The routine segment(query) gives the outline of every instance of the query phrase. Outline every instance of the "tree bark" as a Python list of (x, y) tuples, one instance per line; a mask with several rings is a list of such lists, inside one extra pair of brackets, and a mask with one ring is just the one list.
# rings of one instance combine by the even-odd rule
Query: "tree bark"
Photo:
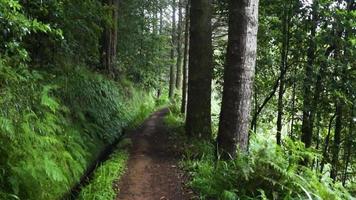
[(276, 141), (278, 145), (281, 145), (281, 135), (282, 127), (283, 107), (283, 101), (285, 82), (285, 73), (283, 73), (287, 67), (289, 42), (289, 7), (288, 2), (285, 2), (284, 5), (282, 23), (282, 40), (281, 57), (280, 72), (281, 76), (280, 80), (278, 96), (278, 102), (277, 123), (277, 128)]
[(169, 98), (172, 100), (174, 96), (176, 81), (176, 74), (175, 65), (174, 60), (175, 62), (175, 57), (176, 33), (176, 18), (175, 20), (176, 14), (175, 16), (176, 10), (176, 0), (173, 0), (172, 3), (172, 23), (171, 42), (171, 55), (170, 53), (171, 62), (172, 62), (170, 66), (170, 74), (169, 93)]
[(220, 117), (220, 121), (217, 141), (219, 153), (223, 159), (230, 159), (236, 156), (237, 145), (240, 151), (247, 151), (248, 143), (249, 122), (251, 107), (251, 101), (253, 86), (253, 80), (255, 69), (258, 22), (258, 0), (230, 0), (229, 11), (229, 35), (226, 62), (224, 73), (224, 85)]
[[(352, 142), (354, 134), (352, 133), (354, 132), (353, 125), (354, 125), (353, 116), (354, 107), (352, 105), (350, 113), (350, 117), (349, 126), (348, 135), (346, 138), (344, 154), (344, 160), (345, 164), (344, 169), (342, 180), (343, 187), (344, 186), (345, 186), (347, 178), (347, 174), (348, 166), (351, 162), (352, 164), (352, 156), (353, 142)], [(355, 103), (352, 104), (355, 105)]]
[(330, 141), (330, 137), (331, 133), (332, 123), (335, 117), (335, 115), (333, 115), (330, 119), (328, 127), (328, 131), (327, 135), (325, 139), (323, 152), (322, 156), (323, 154), (322, 160), (320, 166), (320, 172), (322, 173), (324, 169), (324, 166), (328, 159), (328, 150)]
[(163, 7), (161, 3), (160, 2), (159, 9), (160, 16), (159, 19), (159, 34), (162, 35), (163, 33), (163, 8), (161, 7)]
[(108, 6), (109, 6), (110, 11), (110, 15), (112, 20), (110, 24), (105, 24), (104, 26), (104, 30), (102, 35), (101, 56), (101, 61), (102, 67), (112, 78), (116, 78), (117, 74), (117, 45), (118, 23), (118, 5), (119, 1), (117, 0), (104, 0), (104, 2), (102, 2)]
[(186, 111), (187, 97), (188, 77), (188, 66), (189, 62), (188, 58), (189, 54), (189, 29), (190, 11), (189, 12), (190, 4), (190, 0), (187, 0), (186, 5), (185, 27), (184, 40), (184, 48), (183, 67), (183, 76), (182, 95), (181, 108), (181, 112), (183, 115)]
[[(159, 4), (159, 35), (162, 36), (163, 34), (163, 10), (162, 6), (163, 7), (161, 2), (160, 1), (156, 2)], [(157, 98), (159, 99), (161, 95), (162, 91), (162, 71), (160, 67), (159, 70), (159, 83), (157, 91)], [(160, 47), (160, 51), (163, 51), (163, 49), (164, 48)]]
[(332, 169), (331, 167), (330, 177), (335, 181), (337, 177), (338, 171), (339, 157), (340, 145), (341, 141), (342, 121), (342, 117), (343, 113), (342, 108), (343, 107), (341, 102), (338, 102), (336, 106), (336, 113), (335, 125), (334, 140), (332, 150), (332, 159), (331, 163)]
[(303, 112), (302, 131), (302, 135), (301, 139), (304, 144), (306, 148), (310, 147), (312, 143), (313, 125), (314, 118), (312, 109), (312, 91), (311, 87), (313, 84), (312, 80), (313, 74), (313, 70), (315, 59), (315, 52), (316, 48), (315, 39), (317, 24), (317, 2), (313, 2), (313, 7), (311, 19), (312, 26), (311, 28), (311, 32), (309, 40), (309, 47), (307, 51), (307, 63), (305, 69), (305, 75), (303, 89), (304, 90), (303, 95)]
[(179, 0), (178, 5), (178, 16), (177, 35), (177, 42), (176, 40), (177, 46), (177, 55), (176, 70), (177, 68), (176, 77), (176, 88), (179, 90), (181, 90), (182, 84), (182, 52), (182, 36), (183, 28), (182, 30), (183, 20), (182, 8), (183, 6), (183, 0)]
[(296, 77), (296, 68), (294, 68), (293, 79), (293, 83), (292, 96), (292, 100), (291, 115), (292, 115), (290, 131), (290, 137), (293, 141), (294, 139), (294, 129), (295, 115), (296, 111), (295, 113), (296, 108), (295, 110), (296, 105), (295, 107), (296, 101), (296, 87), (297, 83), (295, 82), (297, 82)]
[(186, 116), (186, 133), (192, 136), (210, 139), (211, 137), (211, 99), (212, 67), (213, 60), (212, 53), (212, 31), (211, 27), (212, 5), (211, 0), (196, 0), (191, 1), (190, 14), (190, 39), (189, 56), (188, 85), (187, 118)]

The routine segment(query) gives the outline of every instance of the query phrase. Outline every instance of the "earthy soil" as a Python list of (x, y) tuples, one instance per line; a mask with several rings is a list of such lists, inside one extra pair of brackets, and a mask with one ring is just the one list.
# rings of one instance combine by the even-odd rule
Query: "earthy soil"
[(191, 193), (184, 188), (184, 175), (178, 167), (179, 156), (177, 154), (172, 144), (169, 140), (169, 135), (167, 130), (164, 125), (163, 120), (164, 116), (168, 113), (168, 109), (163, 109), (151, 115), (150, 118), (146, 120), (140, 128), (129, 135), (133, 143), (131, 148), (126, 172), (117, 185), (120, 191), (117, 196), (117, 200), (186, 200), (191, 199), (190, 194)]

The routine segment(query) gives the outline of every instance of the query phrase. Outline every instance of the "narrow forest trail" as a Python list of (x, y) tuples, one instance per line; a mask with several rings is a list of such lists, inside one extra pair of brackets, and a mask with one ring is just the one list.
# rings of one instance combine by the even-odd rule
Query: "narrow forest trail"
[(185, 191), (183, 187), (184, 178), (182, 173), (177, 166), (178, 162), (178, 157), (169, 141), (168, 134), (163, 122), (164, 116), (168, 113), (168, 109), (163, 109), (151, 115), (139, 129), (130, 134), (133, 144), (130, 150), (130, 155), (126, 172), (117, 185), (120, 190), (119, 194), (117, 196), (117, 200), (186, 200), (190, 199)]

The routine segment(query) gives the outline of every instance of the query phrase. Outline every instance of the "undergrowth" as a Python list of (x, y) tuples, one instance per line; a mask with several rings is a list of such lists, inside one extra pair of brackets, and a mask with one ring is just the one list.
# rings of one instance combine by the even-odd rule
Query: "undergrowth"
[[(118, 146), (117, 150), (113, 153), (109, 159), (97, 168), (92, 179), (89, 184), (82, 189), (79, 195), (78, 200), (114, 200), (118, 191), (114, 189), (114, 182), (118, 180), (123, 174), (125, 170), (126, 164), (128, 157), (128, 153), (122, 144), (127, 142), (123, 141)], [(129, 144), (124, 144), (125, 146)]]
[(154, 98), (145, 91), (136, 89), (130, 84), (119, 84), (108, 79), (101, 75), (79, 67), (75, 70), (61, 71), (56, 74), (32, 71), (20, 66), (16, 68), (9, 67), (5, 59), (0, 60), (0, 178), (0, 199), (10, 200), (15, 199), (38, 200), (60, 199), (80, 178), (86, 168), (96, 157), (105, 145), (110, 143), (120, 136), (125, 128), (131, 126), (139, 121), (147, 111), (154, 107)]
[[(85, 186), (81, 191), (78, 198), (80, 200), (113, 200), (116, 196), (119, 191), (118, 185), (115, 185), (115, 182), (119, 181), (125, 170), (127, 162), (128, 156), (127, 148), (133, 144), (131, 140), (126, 138), (118, 143), (116, 152), (113, 153), (109, 160), (105, 162), (96, 169), (93, 178), (88, 185)], [(129, 108), (134, 110), (133, 106), (134, 107), (138, 107), (139, 111), (136, 115), (135, 119), (130, 124), (127, 129), (132, 129), (136, 128), (153, 112), (155, 108), (165, 105), (165, 101), (155, 102), (153, 98), (147, 98), (144, 103), (139, 103), (137, 102), (130, 105), (133, 108)], [(137, 96), (132, 98), (142, 98)]]
[(166, 118), (165, 122), (171, 129), (179, 145), (184, 147), (182, 166), (190, 176), (189, 186), (196, 192), (200, 199), (236, 200), (261, 199), (284, 199), (337, 200), (354, 199), (339, 182), (335, 183), (329, 178), (328, 174), (323, 175), (300, 164), (305, 157), (313, 158), (320, 155), (305, 148), (300, 141), (285, 140), (282, 147), (277, 145), (265, 135), (260, 135), (251, 138), (249, 153), (247, 154), (239, 153), (236, 159), (229, 161), (223, 161), (216, 158), (214, 144), (187, 138), (184, 133), (182, 116), (176, 113), (173, 108), (171, 114)]

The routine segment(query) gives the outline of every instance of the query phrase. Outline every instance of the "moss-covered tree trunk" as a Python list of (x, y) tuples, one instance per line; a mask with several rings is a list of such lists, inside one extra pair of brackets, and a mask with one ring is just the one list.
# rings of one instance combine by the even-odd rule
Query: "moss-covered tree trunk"
[(237, 145), (241, 151), (247, 151), (248, 143), (249, 122), (251, 106), (251, 101), (253, 86), (253, 80), (255, 68), (257, 41), (258, 17), (258, 0), (230, 0), (229, 9), (229, 35), (226, 62), (224, 73), (224, 85), (218, 137), (217, 139), (219, 152), (223, 159), (229, 159), (235, 157), (236, 152)]
[(186, 129), (187, 134), (192, 136), (211, 139), (211, 93), (212, 71), (212, 34), (211, 21), (212, 9), (211, 0), (195, 0), (191, 1), (190, 14), (190, 38), (189, 59), (188, 82), (188, 97), (187, 106)]

